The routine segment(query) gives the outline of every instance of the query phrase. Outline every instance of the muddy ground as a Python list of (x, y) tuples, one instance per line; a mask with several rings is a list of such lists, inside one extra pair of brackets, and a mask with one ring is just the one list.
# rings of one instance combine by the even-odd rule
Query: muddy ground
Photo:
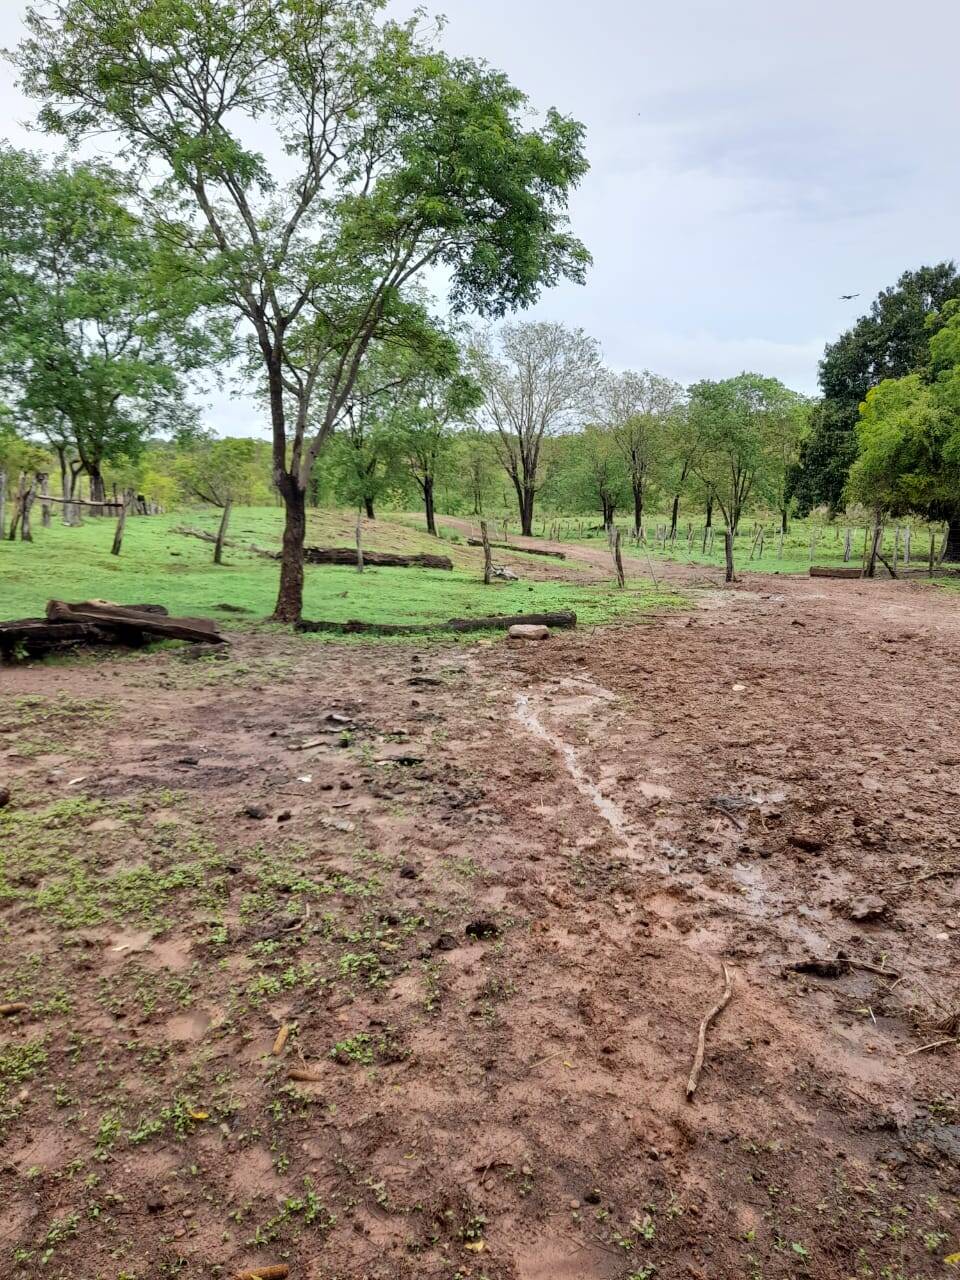
[[(0, 999), (28, 1007), (0, 1020), (0, 1274), (95, 1280), (228, 1277), (259, 1266), (288, 1266), (291, 1280), (509, 1280), (945, 1276), (959, 1247), (960, 1053), (954, 1043), (960, 1006), (958, 877), (926, 875), (959, 869), (960, 647), (956, 600), (920, 584), (755, 578), (733, 590), (691, 590), (690, 608), (629, 625), (555, 636), (543, 645), (337, 646), (277, 635), (239, 635), (224, 658), (164, 652), (1, 671), (0, 751), (10, 802), (0, 814)], [(733, 998), (709, 1028), (703, 1074), (692, 1102), (683, 1096), (701, 1019), (723, 989), (722, 962), (733, 976)], [(842, 957), (821, 975), (790, 966)]]

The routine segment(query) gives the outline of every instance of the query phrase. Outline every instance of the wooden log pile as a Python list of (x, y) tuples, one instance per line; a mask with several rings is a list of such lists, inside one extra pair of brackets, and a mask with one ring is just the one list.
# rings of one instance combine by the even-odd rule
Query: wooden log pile
[(77, 603), (49, 600), (44, 618), (30, 618), (0, 623), (0, 658), (7, 661), (65, 651), (83, 645), (140, 647), (151, 638), (175, 639), (218, 645), (227, 643), (214, 619), (173, 617), (162, 606), (150, 604), (124, 606), (104, 601), (90, 601)]
[(546, 626), (566, 629), (576, 627), (577, 614), (569, 610), (552, 613), (539, 613), (520, 615), (496, 615), (473, 618), (455, 618), (431, 623), (410, 625), (362, 622), (355, 620), (340, 622), (302, 620), (296, 624), (296, 630), (306, 633), (365, 634), (377, 636), (423, 635), (439, 632), (461, 633), (487, 630), (508, 630), (515, 625)]

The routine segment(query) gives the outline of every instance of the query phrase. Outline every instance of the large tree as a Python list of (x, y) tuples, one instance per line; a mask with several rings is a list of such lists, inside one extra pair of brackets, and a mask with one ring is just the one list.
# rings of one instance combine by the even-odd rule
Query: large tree
[(951, 301), (931, 320), (928, 353), (925, 370), (896, 379), (886, 379), (869, 390), (861, 407), (857, 431), (859, 454), (850, 470), (848, 496), (873, 508), (880, 517), (911, 512), (930, 520), (944, 520), (949, 525), (945, 555), (951, 562), (960, 561), (960, 302)]
[[(482, 393), (478, 384), (471, 378), (459, 372), (450, 376), (424, 371), (412, 381), (405, 396), (397, 403), (393, 416), (401, 454), (423, 500), (428, 533), (437, 536), (436, 515), (436, 484), (450, 458), (455, 440), (454, 429), (481, 403)], [(474, 495), (477, 506), (477, 492), (475, 487)]]
[(517, 494), (522, 536), (532, 536), (535, 497), (543, 481), (543, 444), (548, 437), (580, 425), (594, 406), (602, 374), (599, 345), (579, 328), (572, 329), (558, 323), (528, 322), (504, 326), (496, 340), (487, 337), (476, 344), (476, 374), (484, 393), (482, 412), (485, 421), (494, 429), (497, 454)]
[(776, 498), (783, 469), (783, 440), (785, 417), (799, 399), (776, 379), (750, 373), (720, 381), (703, 381), (690, 388), (690, 414), (701, 443), (694, 466), (695, 471), (710, 498), (716, 501), (730, 530), (736, 534), (745, 506), (752, 497)]
[(193, 254), (197, 278), (220, 289), (220, 301), (248, 326), (270, 404), (275, 480), (286, 507), (277, 619), (295, 621), (302, 605), (305, 497), (316, 458), (349, 403), (356, 377), (370, 347), (385, 338), (401, 342), (405, 328), (404, 291), (430, 266), (444, 267), (452, 306), (495, 316), (533, 302), (543, 287), (565, 276), (582, 279), (589, 255), (566, 228), (567, 195), (586, 170), (580, 125), (550, 110), (541, 128), (531, 128), (527, 100), (502, 74), (469, 59), (448, 57), (437, 48), (420, 15), (405, 23), (382, 21), (383, 0), (45, 0), (27, 10), (28, 38), (17, 53), (26, 89), (44, 99), (43, 123), (73, 139), (112, 128), (126, 141), (128, 153), (166, 171), (155, 192), (170, 238)]
[(857, 427), (860, 406), (870, 389), (886, 379), (896, 379), (921, 370), (928, 357), (929, 319), (939, 313), (948, 300), (960, 297), (960, 273), (952, 260), (904, 272), (895, 285), (880, 292), (866, 315), (826, 348), (819, 370), (823, 399), (814, 412), (809, 433), (802, 446), (798, 465), (791, 470), (790, 491), (802, 513), (824, 503), (834, 512), (841, 509), (847, 474), (857, 452)]
[(608, 375), (604, 381), (601, 403), (601, 415), (627, 471), (633, 500), (634, 522), (634, 536), (639, 538), (642, 534), (645, 499), (654, 477), (665, 462), (667, 430), (671, 417), (679, 412), (684, 402), (684, 390), (678, 383), (645, 370), (641, 372), (630, 371)]
[(23, 428), (41, 434), (59, 455), (65, 496), (73, 490), (67, 476), (81, 468), (89, 474), (92, 501), (104, 500), (103, 464), (136, 454), (149, 435), (183, 425), (193, 414), (185, 400), (184, 372), (199, 366), (211, 354), (207, 336), (188, 323), (192, 304), (180, 306), (176, 289), (158, 288), (156, 247), (127, 206), (125, 186), (118, 175), (99, 165), (57, 163), (46, 167), (37, 155), (0, 148), (0, 373), (9, 403)]

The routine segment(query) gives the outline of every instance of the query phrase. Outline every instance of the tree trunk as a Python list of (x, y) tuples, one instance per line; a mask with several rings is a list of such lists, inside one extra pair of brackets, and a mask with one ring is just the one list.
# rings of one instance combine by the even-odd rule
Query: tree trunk
[(0, 470), (0, 531), (4, 529), (5, 519), (6, 494), (7, 484), (7, 475), (5, 471)]
[(632, 488), (633, 488), (634, 510), (634, 536), (638, 541), (642, 533), (643, 507), (643, 491), (642, 486), (638, 483), (634, 482)]
[(680, 496), (678, 492), (674, 497), (672, 507), (671, 524), (670, 535), (671, 539), (675, 537), (677, 528), (679, 508)]
[(945, 562), (956, 563), (960, 562), (960, 519), (954, 518), (949, 521), (946, 543), (946, 549), (943, 558)]
[(705, 526), (706, 530), (712, 528), (713, 499), (709, 498), (706, 503)]
[(216, 540), (213, 558), (213, 562), (217, 565), (222, 565), (223, 548), (226, 537), (232, 506), (232, 499), (227, 499), (224, 506)]
[(280, 489), (285, 508), (285, 521), (281, 557), (280, 582), (273, 620), (285, 623), (298, 622), (302, 614), (304, 573), (304, 547), (306, 531), (305, 491), (300, 488), (295, 476), (284, 472)]
[(533, 522), (535, 490), (525, 483), (521, 488), (520, 503), (521, 536), (533, 537)]
[(102, 504), (106, 498), (103, 476), (97, 464), (91, 464), (88, 468), (90, 488), (90, 503), (95, 504), (91, 508), (91, 516), (103, 516)]
[(13, 510), (8, 537), (8, 541), (13, 542), (16, 538), (22, 515), (25, 492), (25, 476), (21, 471), (18, 481), (17, 489), (13, 504)]
[(788, 511), (786, 506), (781, 508), (781, 532), (785, 535), (789, 532), (788, 525)]
[(434, 482), (432, 476), (428, 475), (423, 478), (422, 489), (425, 507), (427, 531), (430, 535), (437, 536), (434, 499)]
[(364, 499), (364, 506), (367, 519), (371, 520), (375, 520), (375, 512), (372, 498), (365, 496)]
[(491, 548), (486, 521), (481, 519), (480, 524), (481, 535), (484, 554), (484, 585), (490, 585), (492, 576), (492, 555)]
[(35, 496), (35, 486), (31, 480), (23, 496), (22, 514), (20, 531), (21, 541), (32, 542), (31, 511)]
[(726, 582), (734, 582), (734, 561), (733, 552), (734, 538), (732, 529), (727, 528), (724, 535), (726, 568), (725, 577)]

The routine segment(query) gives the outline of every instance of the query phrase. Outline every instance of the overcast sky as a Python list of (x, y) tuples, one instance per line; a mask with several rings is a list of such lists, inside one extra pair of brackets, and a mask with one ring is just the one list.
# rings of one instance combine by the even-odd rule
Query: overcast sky
[[(960, 154), (958, 150), (960, 3), (934, 0), (915, 8), (896, 0), (807, 0), (794, 6), (763, 0), (592, 0), (445, 0), (437, 6), (449, 19), (442, 41), (451, 52), (471, 54), (505, 70), (539, 110), (551, 105), (585, 122), (591, 170), (572, 203), (573, 226), (595, 257), (586, 287), (562, 286), (545, 295), (534, 314), (579, 325), (600, 339), (610, 365), (653, 369), (684, 382), (754, 369), (812, 393), (822, 346), (861, 314), (875, 293), (909, 267), (960, 255)], [(17, 92), (10, 67), (0, 68), (0, 107), (7, 137), (21, 145), (32, 141), (16, 122), (31, 119), (31, 104)], [(221, 430), (255, 429), (256, 406), (213, 398), (210, 420)], [(22, 3), (0, 0), (0, 45), (16, 44)], [(394, 0), (393, 12), (412, 12), (414, 0)], [(860, 292), (856, 302), (841, 302), (838, 294)]]

